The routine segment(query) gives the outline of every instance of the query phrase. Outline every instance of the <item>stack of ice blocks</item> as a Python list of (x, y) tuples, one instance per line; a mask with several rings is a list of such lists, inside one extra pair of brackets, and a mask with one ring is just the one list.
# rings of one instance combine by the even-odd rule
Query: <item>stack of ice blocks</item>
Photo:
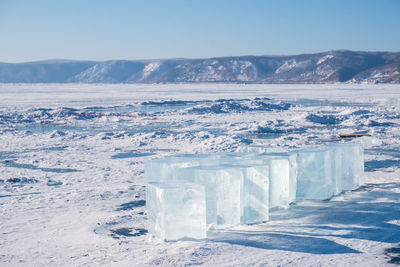
[(147, 207), (149, 219), (149, 233), (166, 240), (176, 240), (184, 238), (193, 238), (197, 239), (206, 238), (206, 228), (222, 229), (241, 224), (252, 224), (267, 221), (269, 216), (269, 208), (288, 208), (290, 203), (304, 199), (316, 200), (327, 199), (345, 190), (352, 190), (363, 184), (363, 151), (361, 145), (354, 143), (335, 143), (324, 146), (288, 152), (273, 152), (269, 149), (262, 150), (259, 146), (256, 154), (251, 147), (247, 152), (233, 153), (224, 153), (209, 155), (178, 155), (159, 160), (150, 161), (145, 164), (145, 175), (147, 183)]

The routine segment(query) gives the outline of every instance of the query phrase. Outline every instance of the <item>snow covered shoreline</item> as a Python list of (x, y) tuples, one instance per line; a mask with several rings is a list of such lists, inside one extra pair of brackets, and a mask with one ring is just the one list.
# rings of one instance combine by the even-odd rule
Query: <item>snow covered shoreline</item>
[[(2, 216), (0, 223), (0, 265), (52, 265), (179, 266), (195, 264), (230, 266), (325, 265), (385, 265), (389, 259), (384, 254), (384, 249), (396, 246), (400, 241), (400, 85), (276, 85), (188, 84), (164, 85), (0, 84), (0, 208)], [(356, 191), (343, 193), (327, 202), (302, 202), (286, 211), (277, 211), (271, 214), (271, 221), (263, 225), (243, 226), (217, 234), (209, 241), (163, 243), (148, 237), (146, 230), (143, 161), (177, 153), (210, 153), (224, 151), (234, 151), (250, 142), (273, 146), (301, 147), (337, 141), (336, 133), (369, 132), (374, 138), (364, 138), (366, 153), (366, 186)]]

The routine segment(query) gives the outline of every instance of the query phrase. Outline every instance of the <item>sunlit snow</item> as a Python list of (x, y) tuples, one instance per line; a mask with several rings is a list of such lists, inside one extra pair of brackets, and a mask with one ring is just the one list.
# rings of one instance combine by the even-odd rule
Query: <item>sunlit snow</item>
[[(79, 265), (176, 266), (199, 264), (210, 266), (296, 265), (300, 266), (321, 265), (385, 265), (389, 259), (384, 249), (396, 247), (400, 240), (400, 178), (400, 89), (398, 85), (257, 85), (225, 84), (127, 85), (123, 84), (0, 84), (0, 265), (54, 265), (75, 266)], [(206, 241), (182, 241), (171, 243), (163, 243), (149, 235), (147, 221), (144, 170), (144, 164), (152, 160), (179, 154), (208, 154), (243, 151), (252, 146), (260, 149), (267, 146), (275, 151), (311, 147), (339, 141), (339, 134), (366, 133), (372, 135), (353, 140), (363, 144), (365, 151), (365, 186), (353, 191), (346, 191), (326, 201), (301, 201), (285, 209), (280, 209), (270, 212), (268, 222), (256, 225), (243, 225), (212, 233)]]

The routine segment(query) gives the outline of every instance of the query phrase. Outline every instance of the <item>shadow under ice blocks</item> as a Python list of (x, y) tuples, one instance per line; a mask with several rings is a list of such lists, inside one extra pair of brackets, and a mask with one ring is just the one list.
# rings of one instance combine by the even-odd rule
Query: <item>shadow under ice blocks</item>
[(364, 166), (363, 149), (361, 145), (356, 143), (333, 143), (321, 147), (285, 152), (268, 148), (256, 147), (256, 153), (252, 148), (241, 150), (246, 152), (213, 154), (209, 155), (177, 155), (163, 159), (146, 162), (145, 167), (145, 173), (147, 184), (147, 200), (146, 204), (148, 212), (149, 231), (152, 235), (167, 241), (177, 240), (186, 238), (197, 239), (203, 239), (207, 237), (206, 229), (224, 229), (243, 224), (253, 224), (265, 222), (269, 219), (269, 209), (274, 208), (288, 208), (290, 204), (299, 200), (325, 200), (345, 190), (352, 190), (364, 184)]

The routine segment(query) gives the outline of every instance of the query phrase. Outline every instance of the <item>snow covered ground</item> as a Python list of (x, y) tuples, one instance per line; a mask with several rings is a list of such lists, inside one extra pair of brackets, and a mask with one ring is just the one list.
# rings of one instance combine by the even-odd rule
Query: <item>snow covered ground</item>
[[(391, 265), (387, 261), (399, 262), (400, 252), (400, 85), (235, 85), (229, 84), (165, 85), (0, 84), (0, 266), (80, 266), (84, 265), (127, 266), (179, 266), (192, 265), (221, 266), (378, 266)], [(208, 241), (184, 241), (164, 243), (150, 237), (146, 229), (145, 193), (143, 165), (145, 161), (177, 153), (213, 153), (223, 151), (235, 151), (251, 143), (260, 144), (288, 149), (340, 141), (335, 134), (356, 132), (372, 134), (356, 140), (364, 143), (366, 185), (352, 192), (346, 192), (327, 201), (306, 201), (297, 203), (286, 210), (278, 210), (271, 213), (271, 220), (264, 224), (239, 227), (221, 232), (214, 232)]]

